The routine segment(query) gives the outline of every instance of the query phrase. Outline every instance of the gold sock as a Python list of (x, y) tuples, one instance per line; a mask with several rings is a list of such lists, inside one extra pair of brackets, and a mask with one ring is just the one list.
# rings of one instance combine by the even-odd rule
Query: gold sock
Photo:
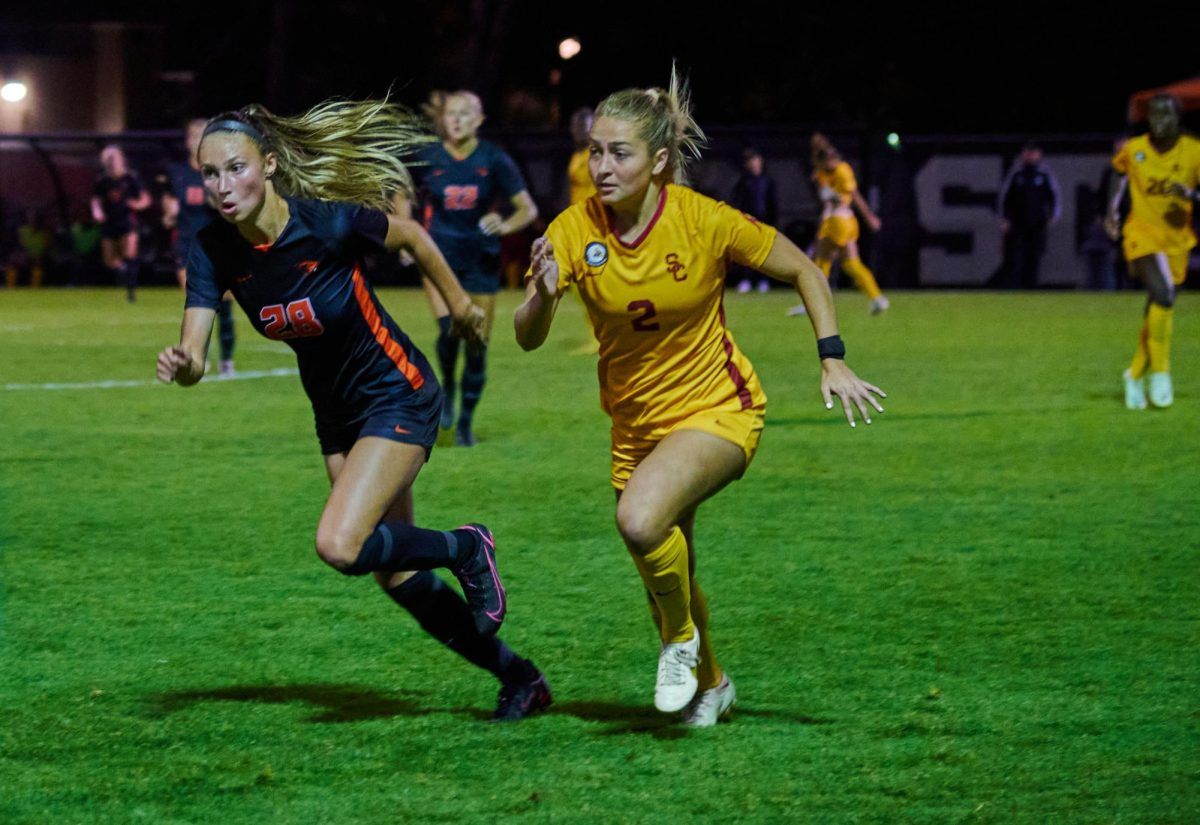
[(843, 271), (852, 278), (859, 290), (865, 293), (867, 297), (873, 300), (880, 297), (882, 293), (871, 271), (856, 257), (848, 257), (843, 261), (842, 266)]
[(814, 259), (814, 263), (818, 266), (828, 281), (831, 273), (832, 263), (831, 259), (818, 257)]
[[(700, 662), (696, 671), (699, 684), (698, 689), (702, 691), (718, 686), (722, 681), (724, 673), (716, 658), (708, 631), (709, 623), (709, 612), (707, 596), (694, 578), (691, 582), (690, 599), (690, 608), (693, 622), (700, 636), (699, 648)], [(661, 633), (662, 620), (660, 612), (651, 593), (647, 589), (646, 593), (652, 622), (656, 630)]]
[(709, 625), (709, 612), (707, 596), (694, 578), (691, 582), (691, 615), (700, 637), (699, 655), (701, 659), (696, 671), (698, 682), (698, 690), (702, 691), (715, 687), (721, 683), (724, 674), (715, 656), (708, 631)]
[(1151, 372), (1168, 372), (1170, 367), (1170, 351), (1173, 326), (1173, 308), (1165, 307), (1152, 303), (1148, 308), (1146, 321), (1149, 368)]
[(676, 643), (690, 640), (696, 634), (690, 611), (690, 595), (687, 542), (682, 532), (677, 526), (672, 528), (666, 539), (657, 547), (645, 555), (631, 554), (647, 590), (651, 593), (661, 619), (660, 638), (665, 643)]
[(1129, 368), (1131, 376), (1136, 379), (1143, 378), (1148, 368), (1149, 362), (1148, 337), (1149, 332), (1147, 323), (1145, 319), (1140, 330), (1139, 335), (1138, 345)]

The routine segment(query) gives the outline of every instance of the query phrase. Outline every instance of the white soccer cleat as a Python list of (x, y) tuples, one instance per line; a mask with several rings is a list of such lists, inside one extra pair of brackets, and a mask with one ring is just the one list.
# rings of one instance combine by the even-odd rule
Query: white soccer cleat
[(889, 309), (890, 303), (886, 296), (881, 295), (876, 298), (871, 300), (869, 307), (869, 313), (872, 315), (877, 315), (882, 313)]
[(699, 631), (695, 630), (692, 639), (687, 642), (664, 644), (660, 653), (658, 664), (655, 694), (655, 706), (660, 712), (669, 713), (683, 710), (696, 694), (699, 683), (692, 670), (699, 664)]
[(1133, 378), (1131, 370), (1126, 369), (1122, 375), (1125, 389), (1125, 406), (1131, 410), (1144, 410), (1147, 406), (1144, 378)]
[(742, 279), (737, 285), (736, 289), (739, 294), (744, 294), (749, 293), (752, 289), (752, 282), (748, 279)]
[(1173, 386), (1170, 372), (1149, 372), (1149, 400), (1156, 408), (1165, 408), (1171, 406), (1173, 402)]
[(806, 307), (802, 302), (790, 308), (786, 313), (788, 317), (808, 315)]
[(219, 361), (219, 376), (229, 378), (235, 376), (236, 372), (233, 361), (228, 359)]
[(720, 718), (728, 714), (736, 700), (736, 691), (728, 674), (724, 674), (721, 683), (717, 686), (697, 693), (690, 704), (682, 711), (683, 723), (693, 727), (708, 727), (716, 725)]
[(770, 290), (770, 285), (767, 280), (763, 280), (758, 283), (757, 289), (759, 293), (764, 294), (768, 293)]

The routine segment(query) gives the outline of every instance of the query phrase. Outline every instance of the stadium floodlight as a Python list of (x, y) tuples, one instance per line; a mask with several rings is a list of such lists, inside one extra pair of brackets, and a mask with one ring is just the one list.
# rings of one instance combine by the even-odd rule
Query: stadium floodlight
[(889, 132), (885, 140), (891, 149), (899, 151), (901, 147), (901, 143), (900, 136), (895, 132)]
[(14, 103), (22, 101), (26, 96), (28, 92), (28, 88), (24, 83), (17, 81), (9, 81), (0, 86), (0, 98), (7, 102)]
[(558, 49), (560, 57), (564, 60), (568, 60), (579, 54), (581, 50), (581, 43), (576, 37), (570, 37), (560, 41)]

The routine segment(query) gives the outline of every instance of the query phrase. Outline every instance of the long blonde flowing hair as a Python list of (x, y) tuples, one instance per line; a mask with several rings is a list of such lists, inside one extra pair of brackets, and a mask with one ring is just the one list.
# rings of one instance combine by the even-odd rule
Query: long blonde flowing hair
[(699, 159), (706, 137), (692, 116), (691, 96), (688, 84), (673, 64), (669, 88), (627, 89), (609, 95), (595, 109), (595, 118), (608, 117), (637, 124), (639, 136), (647, 142), (651, 155), (664, 148), (668, 149), (667, 175), (672, 182), (683, 184), (687, 182), (687, 164), (693, 159)]
[(251, 104), (235, 112), (222, 113), (209, 121), (205, 134), (217, 131), (239, 131), (250, 137), (264, 153), (271, 151), (277, 155), (277, 169), (272, 179), (279, 193), (291, 196), (357, 203), (387, 211), (396, 192), (413, 198), (413, 181), (405, 163), (421, 146), (436, 141), (419, 115), (396, 103), (387, 100), (328, 100), (295, 117), (279, 116), (260, 104)]

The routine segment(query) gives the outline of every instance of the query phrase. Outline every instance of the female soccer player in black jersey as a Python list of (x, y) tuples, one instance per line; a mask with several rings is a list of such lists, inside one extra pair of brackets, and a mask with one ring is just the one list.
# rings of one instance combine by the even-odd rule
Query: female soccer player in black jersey
[[(412, 188), (402, 159), (424, 139), (407, 110), (390, 103), (334, 101), (321, 104), (298, 118), (278, 117), (258, 105), (219, 115), (207, 124), (199, 149), (201, 171), (210, 200), (222, 218), (199, 231), (187, 263), (187, 299), (180, 344), (164, 349), (157, 362), (158, 379), (190, 386), (201, 379), (214, 316), (223, 292), (230, 290), (260, 334), (285, 342), (296, 352), (302, 381), (314, 409), (316, 429), (332, 488), (316, 532), (316, 552), (325, 562), (346, 575), (374, 574), (382, 587), (432, 635), (470, 661), (493, 672), (502, 683), (497, 719), (521, 718), (550, 704), (550, 694), (541, 672), (494, 637), (506, 612), (506, 595), (496, 570), (492, 533), (476, 523), (447, 532), (413, 527), (411, 488), (436, 439), (443, 396), (428, 361), (388, 315), (364, 278), (361, 262), (364, 252), (405, 249), (413, 255), (442, 295), (456, 323), (468, 338), (480, 336), (484, 319), (419, 223), (382, 212), (392, 193)], [(430, 571), (437, 567), (451, 570), (464, 588), (465, 602)]]

